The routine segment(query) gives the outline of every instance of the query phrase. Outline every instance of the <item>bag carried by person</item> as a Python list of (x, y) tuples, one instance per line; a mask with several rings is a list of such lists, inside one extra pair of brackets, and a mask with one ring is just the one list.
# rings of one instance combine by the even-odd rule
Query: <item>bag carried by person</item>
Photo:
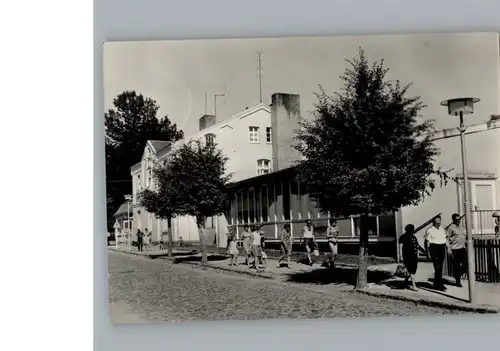
[(403, 264), (399, 264), (396, 269), (395, 273), (393, 274), (397, 277), (402, 278), (406, 278), (410, 276), (410, 275), (407, 269)]
[(319, 250), (318, 249), (314, 249), (313, 254), (315, 256), (319, 256)]

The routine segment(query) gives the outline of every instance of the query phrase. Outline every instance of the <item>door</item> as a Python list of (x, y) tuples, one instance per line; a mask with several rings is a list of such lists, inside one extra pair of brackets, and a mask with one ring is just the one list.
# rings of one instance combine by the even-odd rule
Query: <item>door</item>
[(474, 221), (474, 233), (479, 234), (494, 234), (494, 222), (492, 216), (492, 211), (497, 209), (495, 180), (473, 180), (471, 184), (472, 205)]

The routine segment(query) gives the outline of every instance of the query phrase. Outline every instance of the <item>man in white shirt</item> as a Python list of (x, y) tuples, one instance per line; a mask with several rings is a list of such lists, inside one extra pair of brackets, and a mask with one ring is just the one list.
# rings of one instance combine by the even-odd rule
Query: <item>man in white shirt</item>
[(435, 273), (434, 276), (434, 288), (441, 291), (445, 291), (446, 287), (444, 286), (442, 277), (443, 265), (446, 254), (447, 248), (446, 234), (445, 230), (441, 226), (441, 217), (436, 217), (433, 222), (433, 224), (426, 232), (424, 236), (425, 241), (428, 245), (429, 251), (430, 256), (433, 263)]

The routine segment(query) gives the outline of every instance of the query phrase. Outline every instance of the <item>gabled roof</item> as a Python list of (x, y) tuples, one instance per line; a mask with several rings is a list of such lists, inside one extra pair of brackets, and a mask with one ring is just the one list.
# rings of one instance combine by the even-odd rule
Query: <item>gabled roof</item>
[(149, 140), (148, 142), (152, 147), (156, 154), (157, 153), (158, 153), (169, 147), (169, 146), (173, 143), (169, 141), (155, 140)]
[[(124, 202), (115, 213), (113, 216), (116, 217), (123, 215), (127, 215), (127, 212), (128, 206), (127, 202)], [(132, 210), (130, 207), (130, 213), (132, 216)]]
[(210, 133), (212, 129), (218, 128), (222, 128), (226, 126), (231, 127), (228, 123), (234, 120), (238, 119), (242, 119), (257, 112), (261, 110), (271, 113), (271, 109), (270, 106), (262, 103), (260, 103), (252, 107), (246, 109), (234, 115), (223, 121), (217, 123), (200, 131), (197, 132), (174, 143), (174, 145), (178, 145), (186, 142), (187, 141), (197, 137), (203, 135)]

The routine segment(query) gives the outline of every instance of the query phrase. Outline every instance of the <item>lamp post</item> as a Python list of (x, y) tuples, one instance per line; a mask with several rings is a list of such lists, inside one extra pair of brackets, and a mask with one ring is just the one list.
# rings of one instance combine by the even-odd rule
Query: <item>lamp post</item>
[(127, 211), (128, 229), (128, 250), (131, 251), (131, 238), (132, 234), (131, 229), (130, 210), (130, 205), (132, 198), (132, 196), (130, 195), (125, 195), (125, 199), (127, 202)]
[(465, 220), (467, 243), (468, 275), (468, 279), (469, 299), (470, 303), (475, 303), (475, 270), (474, 245), (472, 236), (471, 209), (471, 205), (469, 202), (469, 194), (470, 190), (468, 184), (468, 174), (466, 154), (466, 150), (465, 135), (466, 127), (464, 123), (464, 114), (472, 114), (474, 111), (474, 104), (480, 101), (479, 98), (467, 97), (447, 100), (442, 102), (441, 105), (447, 107), (449, 115), (459, 116), (460, 125), (459, 126), (461, 146), (461, 152), (463, 175), (464, 197)]

